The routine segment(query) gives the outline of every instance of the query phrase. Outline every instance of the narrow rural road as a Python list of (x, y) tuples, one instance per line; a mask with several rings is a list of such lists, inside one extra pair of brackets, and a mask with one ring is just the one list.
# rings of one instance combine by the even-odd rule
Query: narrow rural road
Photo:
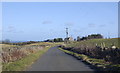
[(71, 56), (66, 54), (60, 50), (56, 48), (59, 48), (57, 47), (53, 47), (51, 48), (43, 55), (42, 56), (42, 57), (35, 62), (27, 71), (95, 71), (89, 67), (89, 65), (84, 64), (84, 63), (79, 60), (78, 60)]

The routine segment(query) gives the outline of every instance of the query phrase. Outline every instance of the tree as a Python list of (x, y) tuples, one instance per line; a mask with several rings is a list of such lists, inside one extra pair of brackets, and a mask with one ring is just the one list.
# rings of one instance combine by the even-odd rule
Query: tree
[(79, 40), (81, 39), (78, 35), (77, 40), (77, 41), (81, 41)]
[(83, 37), (79, 40), (87, 40), (87, 37)]
[(43, 42), (53, 42), (55, 40), (50, 39), (48, 39)]
[(100, 34), (90, 34), (92, 35), (88, 35), (88, 39), (95, 39), (102, 38), (104, 37)]
[(61, 38), (54, 38), (54, 42), (63, 42), (63, 39)]
[(89, 35), (85, 37), (80, 38), (79, 36), (77, 37), (77, 41), (79, 41), (79, 39), (82, 40), (95, 39), (103, 38), (104, 37), (100, 34), (93, 34)]

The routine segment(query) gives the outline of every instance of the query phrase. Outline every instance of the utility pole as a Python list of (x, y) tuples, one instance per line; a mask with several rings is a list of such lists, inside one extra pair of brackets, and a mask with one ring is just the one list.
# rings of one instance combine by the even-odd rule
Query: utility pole
[(67, 44), (69, 39), (68, 38), (68, 28), (66, 28), (66, 33), (65, 44)]
[(68, 28), (66, 28), (66, 38), (68, 38)]

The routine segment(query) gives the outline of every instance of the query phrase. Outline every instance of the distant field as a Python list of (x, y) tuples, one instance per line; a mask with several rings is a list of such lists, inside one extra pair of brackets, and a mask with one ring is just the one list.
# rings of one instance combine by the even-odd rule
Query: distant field
[(38, 42), (40, 43), (36, 43), (27, 45), (24, 46), (29, 46), (42, 45), (46, 45), (44, 46), (49, 45), (59, 45), (60, 43), (60, 45), (64, 43), (62, 42), (53, 43), (49, 42)]
[(71, 42), (71, 43), (66, 45), (66, 46), (71, 47), (78, 47), (85, 46), (92, 47), (97, 45), (103, 47), (101, 46), (106, 47), (111, 47), (113, 45), (119, 48), (120, 48), (120, 38), (113, 38), (111, 39), (95, 39), (83, 41), (75, 42)]
[(12, 45), (4, 44), (0, 44), (1, 47), (4, 48), (14, 47), (18, 47), (16, 45)]
[(32, 46), (45, 46), (49, 45), (47, 46), (52, 45), (56, 45), (63, 44), (63, 42), (54, 43), (48, 42), (38, 42), (40, 43), (36, 43), (25, 45), (20, 45), (22, 46), (17, 45), (13, 45), (5, 44), (0, 44), (1, 49), (0, 47), (0, 49), (7, 50), (10, 48), (10, 49), (17, 48), (25, 47)]

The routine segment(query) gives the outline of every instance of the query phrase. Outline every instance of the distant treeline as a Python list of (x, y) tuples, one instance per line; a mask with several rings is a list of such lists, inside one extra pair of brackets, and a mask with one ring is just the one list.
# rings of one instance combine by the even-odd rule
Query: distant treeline
[(55, 38), (53, 39), (48, 39), (43, 42), (63, 42), (64, 41), (63, 38)]
[[(80, 41), (93, 39), (99, 39), (104, 37), (100, 34), (92, 34), (90, 35), (89, 35), (85, 37), (79, 37), (78, 35), (77, 39), (74, 39), (74, 41)], [(43, 42), (64, 42), (66, 40), (62, 38), (55, 38), (53, 39), (48, 39)]]
[(100, 34), (92, 34), (85, 37), (81, 37), (81, 39), (78, 35), (77, 40), (78, 41), (86, 40), (93, 39), (99, 39), (104, 37)]
[[(89, 35), (85, 37), (79, 37), (78, 35), (77, 39), (74, 39), (74, 41), (80, 41), (94, 39), (99, 39), (104, 37), (100, 34), (92, 34), (90, 35)], [(41, 41), (33, 41), (23, 42), (13, 43), (8, 39), (5, 40), (1, 42), (0, 43), (6, 44), (19, 45), (26, 45), (28, 44), (37, 43)], [(64, 42), (64, 39), (62, 38), (55, 38), (53, 39), (48, 39), (41, 42), (44, 42)]]

